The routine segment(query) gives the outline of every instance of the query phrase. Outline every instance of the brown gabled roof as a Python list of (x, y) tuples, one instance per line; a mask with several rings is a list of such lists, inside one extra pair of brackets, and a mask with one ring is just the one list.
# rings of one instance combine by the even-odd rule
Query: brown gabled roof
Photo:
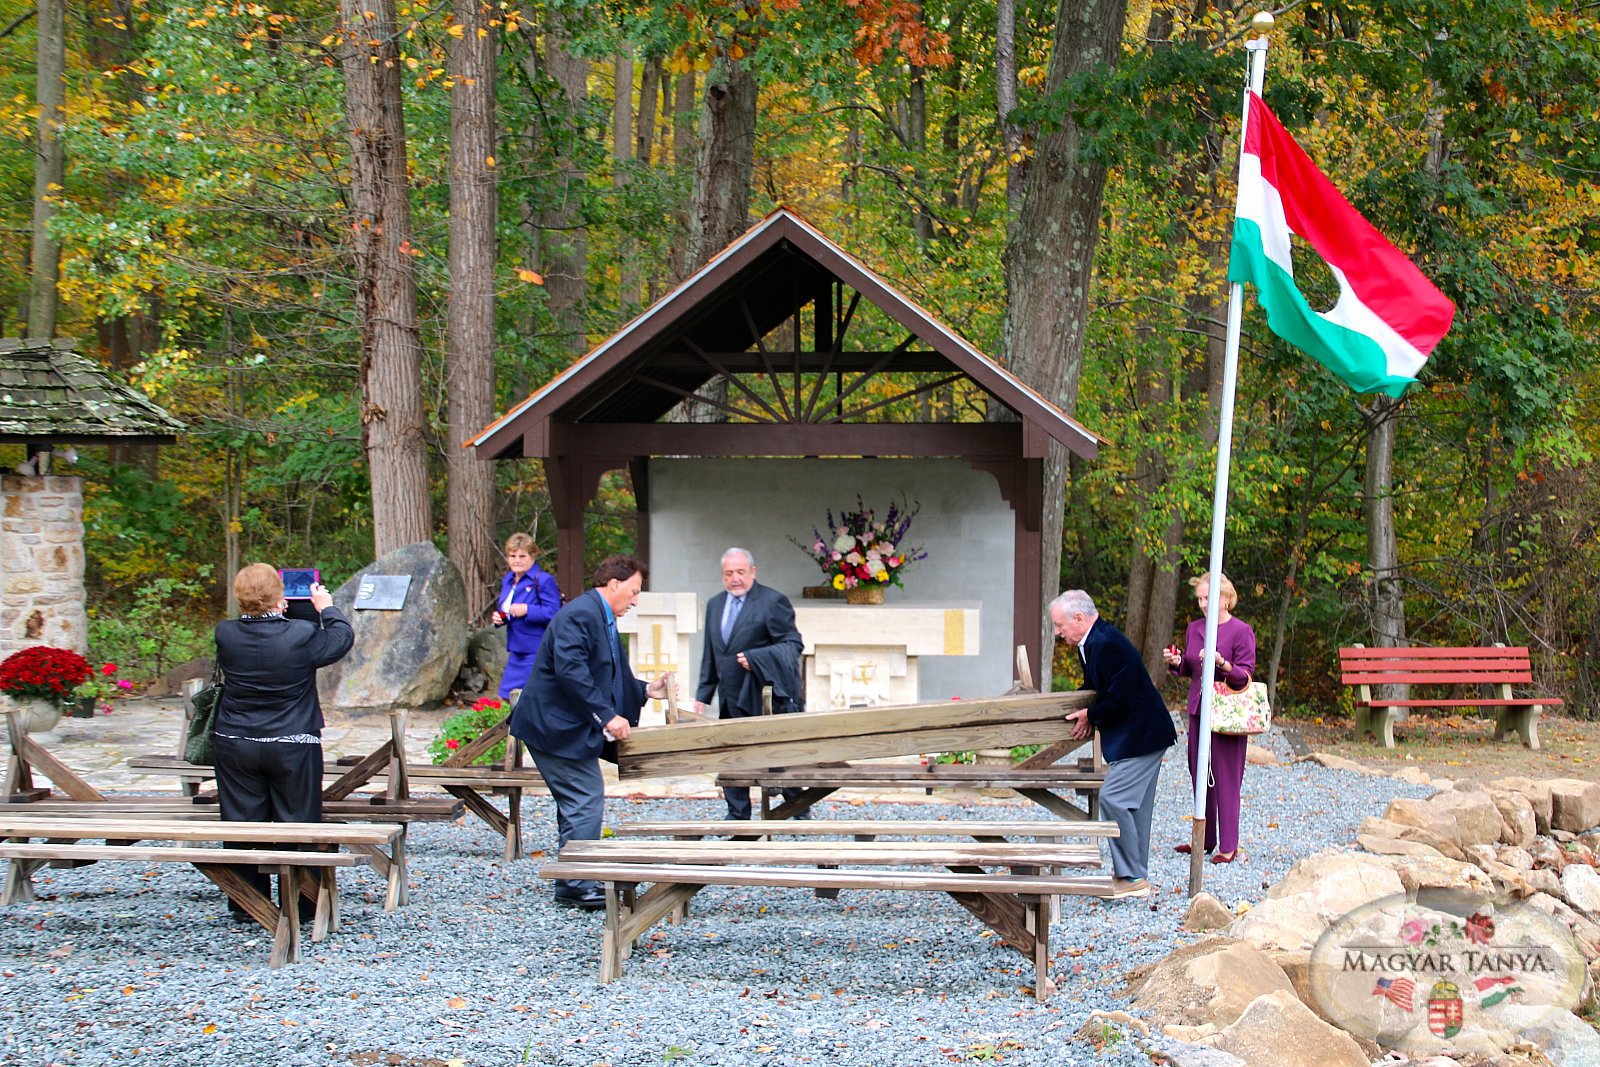
[(112, 379), (100, 366), (75, 352), (72, 339), (0, 339), (0, 442), (50, 441), (59, 443), (88, 444), (107, 442), (145, 444), (170, 442), (186, 427), (139, 391)]
[[(656, 383), (692, 392), (714, 376), (701, 364), (668, 357), (689, 350), (711, 353), (741, 353), (806, 303), (824, 298), (835, 281), (855, 291), (932, 350), (903, 353), (882, 368), (883, 372), (957, 370), (1019, 416), (1085, 459), (1096, 455), (1100, 439), (933, 317), (901, 291), (787, 208), (776, 210), (626, 326), (466, 443), (495, 458), (543, 453), (523, 449), (524, 436), (543, 441), (542, 427), (552, 420), (565, 423), (651, 423), (661, 418), (683, 398)], [(824, 367), (821, 353), (774, 353), (783, 372), (812, 373), (839, 368), (837, 363)]]

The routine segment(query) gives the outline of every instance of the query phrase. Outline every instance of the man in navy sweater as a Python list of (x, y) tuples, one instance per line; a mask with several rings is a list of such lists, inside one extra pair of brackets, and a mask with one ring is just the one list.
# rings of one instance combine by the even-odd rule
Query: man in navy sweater
[(1113, 869), (1113, 888), (1121, 895), (1148, 896), (1150, 889), (1147, 879), (1153, 806), (1162, 759), (1177, 739), (1173, 719), (1144, 666), (1141, 655), (1125, 635), (1099, 617), (1091, 597), (1082, 590), (1068, 590), (1051, 602), (1049, 610), (1056, 636), (1077, 646), (1082, 661), (1085, 688), (1095, 691), (1096, 699), (1090, 706), (1070, 713), (1066, 718), (1074, 724), (1073, 739), (1085, 739), (1098, 729), (1107, 769), (1100, 795), (1101, 811), (1119, 826), (1120, 837), (1108, 839)]
[[(598, 760), (602, 757), (615, 760), (615, 741), (627, 739), (646, 699), (665, 698), (665, 675), (648, 684), (635, 677), (622, 649), (615, 622), (635, 607), (647, 571), (642, 563), (628, 556), (609, 556), (596, 569), (592, 588), (559, 609), (545, 632), (530, 675), (510, 718), (510, 733), (526, 745), (556, 803), (559, 843), (601, 838), (605, 787)], [(596, 881), (556, 880), (554, 893), (557, 904), (590, 911), (604, 907), (604, 891)]]

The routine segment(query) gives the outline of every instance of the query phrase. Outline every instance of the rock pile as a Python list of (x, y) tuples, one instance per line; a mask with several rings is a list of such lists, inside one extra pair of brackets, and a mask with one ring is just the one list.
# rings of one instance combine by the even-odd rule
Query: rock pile
[[(1304, 858), (1255, 906), (1243, 905), (1237, 918), (1218, 899), (1202, 893), (1192, 904), (1184, 929), (1217, 933), (1130, 975), (1139, 1009), (1171, 1043), (1159, 1047), (1175, 1063), (1293, 1067), (1297, 1064), (1360, 1067), (1379, 1062), (1448, 1067), (1514, 1066), (1600, 1067), (1600, 1033), (1569, 1012), (1507, 1005), (1501, 1017), (1513, 1023), (1490, 1031), (1468, 1020), (1451, 1038), (1407, 1058), (1339, 1028), (1311, 992), (1312, 949), (1333, 924), (1377, 900), (1447, 889), (1535, 908), (1571, 932), (1585, 964), (1579, 1009), (1595, 1007), (1600, 961), (1600, 783), (1576, 779), (1505, 778), (1487, 783), (1434, 781), (1437, 792), (1423, 800), (1395, 799), (1382, 818), (1366, 818), (1357, 837), (1358, 851), (1330, 849)], [(1325, 766), (1341, 761), (1314, 755)]]

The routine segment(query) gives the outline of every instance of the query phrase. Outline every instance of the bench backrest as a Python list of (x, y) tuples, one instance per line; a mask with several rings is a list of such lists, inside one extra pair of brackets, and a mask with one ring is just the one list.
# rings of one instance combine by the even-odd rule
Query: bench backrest
[(1343, 685), (1417, 684), (1527, 684), (1533, 681), (1529, 652), (1526, 647), (1386, 648), (1368, 648), (1358, 646), (1339, 649)]

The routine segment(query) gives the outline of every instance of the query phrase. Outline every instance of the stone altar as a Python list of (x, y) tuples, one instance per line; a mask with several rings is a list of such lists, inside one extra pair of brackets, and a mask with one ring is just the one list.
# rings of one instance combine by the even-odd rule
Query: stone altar
[(980, 605), (976, 602), (894, 602), (882, 605), (856, 606), (840, 601), (796, 600), (796, 622), (804, 641), (804, 667), (807, 690), (807, 711), (919, 703), (918, 658), (929, 656), (975, 656), (979, 655)]

